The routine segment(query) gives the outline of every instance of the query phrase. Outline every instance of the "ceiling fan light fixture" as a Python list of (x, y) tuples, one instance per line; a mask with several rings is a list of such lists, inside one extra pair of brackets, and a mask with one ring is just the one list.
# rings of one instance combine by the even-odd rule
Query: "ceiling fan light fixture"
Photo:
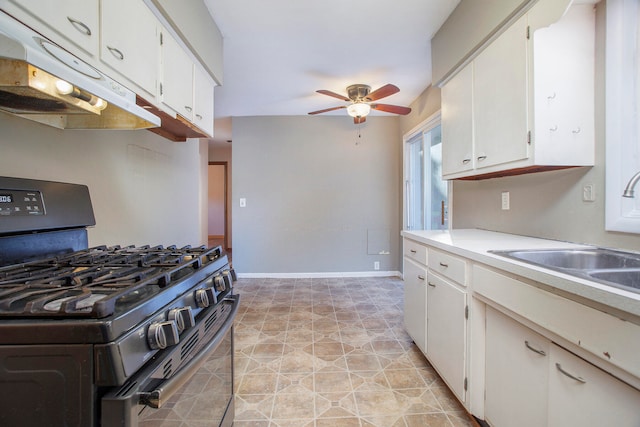
[(370, 104), (358, 102), (360, 103), (354, 103), (348, 106), (347, 109), (348, 114), (353, 117), (366, 117), (370, 112), (371, 108)]

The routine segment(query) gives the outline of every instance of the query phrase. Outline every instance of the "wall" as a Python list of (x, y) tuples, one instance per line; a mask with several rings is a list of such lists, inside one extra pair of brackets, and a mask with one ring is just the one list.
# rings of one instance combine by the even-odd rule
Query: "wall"
[[(481, 45), (495, 35), (495, 30), (514, 16), (517, 12), (529, 6), (537, 0), (462, 0), (432, 39), (432, 82), (437, 85), (441, 80), (446, 78), (453, 69), (460, 65)], [(568, 0), (551, 0), (564, 2)]]
[[(398, 117), (369, 117), (361, 129), (361, 136), (350, 118), (342, 116), (297, 117), (242, 117), (233, 119), (233, 265), (240, 274), (295, 274), (373, 272), (374, 261), (380, 262), (380, 272), (395, 272), (400, 270), (401, 193), (400, 189), (402, 145)], [(383, 247), (385, 237), (390, 255), (368, 254)], [(239, 198), (246, 198), (246, 208), (239, 208)]]
[(3, 176), (20, 177), (86, 184), (89, 188), (97, 224), (89, 230), (89, 245), (129, 244), (198, 245), (206, 243), (206, 198), (207, 186), (206, 177), (207, 145), (197, 140), (190, 140), (185, 143), (174, 143), (147, 131), (119, 131), (111, 130), (89, 131), (61, 130), (0, 113), (0, 127), (2, 134), (0, 141), (0, 172)]
[[(523, 235), (633, 250), (640, 250), (640, 239), (638, 235), (604, 231), (605, 154), (604, 63), (604, 0), (597, 7), (595, 114), (596, 146), (596, 165), (591, 167), (477, 181), (454, 181), (452, 199), (452, 228), (479, 228)], [(594, 184), (597, 199), (593, 202), (582, 202), (582, 187), (587, 184)], [(501, 211), (501, 191), (509, 191), (511, 210)]]

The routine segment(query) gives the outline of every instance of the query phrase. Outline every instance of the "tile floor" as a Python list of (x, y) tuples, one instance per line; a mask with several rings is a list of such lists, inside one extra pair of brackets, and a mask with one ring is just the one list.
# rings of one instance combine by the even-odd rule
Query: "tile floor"
[(341, 278), (337, 279), (239, 279), (235, 285), (235, 292), (241, 295), (241, 306), (235, 325), (235, 361), (236, 413), (234, 427), (322, 427), (326, 426), (411, 427), (452, 427), (473, 426), (463, 409), (403, 329), (403, 298), (402, 281), (397, 278)]

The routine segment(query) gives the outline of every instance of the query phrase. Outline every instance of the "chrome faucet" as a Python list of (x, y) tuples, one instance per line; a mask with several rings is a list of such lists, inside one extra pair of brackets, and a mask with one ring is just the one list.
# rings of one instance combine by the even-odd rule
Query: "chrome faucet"
[(622, 195), (622, 197), (631, 198), (635, 197), (634, 196), (634, 188), (639, 180), (640, 180), (640, 172), (637, 172), (630, 180), (627, 185)]

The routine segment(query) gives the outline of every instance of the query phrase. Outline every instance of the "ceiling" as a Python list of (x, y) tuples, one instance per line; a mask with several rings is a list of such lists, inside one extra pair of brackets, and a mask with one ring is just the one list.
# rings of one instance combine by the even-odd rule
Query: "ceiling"
[[(431, 61), (430, 40), (460, 0), (318, 0), (204, 0), (224, 38), (224, 82), (215, 90), (216, 142), (231, 139), (230, 117), (272, 115), (305, 115), (309, 112), (347, 104), (339, 99), (315, 93), (319, 88), (346, 95), (346, 86), (355, 83), (369, 84), (373, 90), (388, 83), (396, 84), (401, 91), (380, 102), (408, 106), (431, 84)], [(327, 114), (342, 115), (349, 119), (344, 109)], [(390, 115), (375, 111), (371, 115)]]

